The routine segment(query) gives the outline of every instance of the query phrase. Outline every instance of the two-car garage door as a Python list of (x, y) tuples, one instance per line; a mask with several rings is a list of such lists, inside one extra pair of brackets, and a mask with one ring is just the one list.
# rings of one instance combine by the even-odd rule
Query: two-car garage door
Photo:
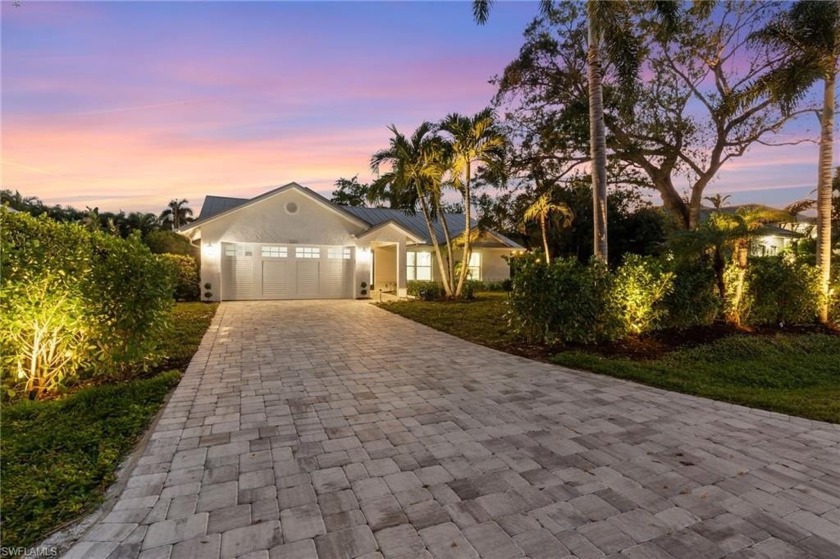
[(222, 299), (227, 300), (346, 298), (352, 297), (354, 264), (352, 247), (333, 246), (260, 244), (244, 243), (222, 243)]

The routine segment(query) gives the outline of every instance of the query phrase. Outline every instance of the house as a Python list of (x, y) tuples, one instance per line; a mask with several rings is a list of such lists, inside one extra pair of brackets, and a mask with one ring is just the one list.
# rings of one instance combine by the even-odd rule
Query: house
[[(312, 190), (293, 182), (250, 199), (207, 196), (198, 219), (178, 230), (194, 244), (201, 246), (201, 284), (208, 284), (212, 300), (351, 298), (367, 296), (380, 290), (406, 296), (407, 280), (439, 280), (439, 272), (427, 226), (422, 215), (410, 215), (399, 210), (336, 205)], [(509, 266), (504, 258), (523, 249), (520, 245), (493, 231), (478, 232), (469, 266), (472, 280), (497, 281), (509, 278)], [(464, 215), (447, 214), (445, 218), (452, 237), (463, 233)], [(439, 243), (444, 239), (442, 223), (436, 221), (434, 231)]]

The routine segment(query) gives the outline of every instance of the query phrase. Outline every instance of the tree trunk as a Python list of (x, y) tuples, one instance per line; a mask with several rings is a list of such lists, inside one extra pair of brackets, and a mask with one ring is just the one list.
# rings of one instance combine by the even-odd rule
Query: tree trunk
[(548, 240), (547, 235), (547, 220), (546, 216), (541, 216), (540, 219), (541, 232), (543, 240), (544, 247), (545, 253), (546, 264), (550, 264), (550, 257)]
[(608, 256), (607, 233), (607, 212), (606, 201), (607, 195), (606, 172), (606, 143), (599, 45), (601, 36), (597, 27), (595, 4), (598, 0), (588, 0), (587, 5), (588, 51), (587, 59), (588, 73), (590, 133), (592, 164), (594, 242), (594, 256), (606, 263)]
[(824, 86), (824, 103), (821, 119), (821, 135), (819, 149), (819, 171), (817, 189), (817, 263), (820, 274), (820, 287), (822, 298), (817, 319), (822, 323), (828, 323), (829, 293), (831, 254), (831, 233), (832, 179), (831, 175), (832, 167), (833, 132), (835, 103), (834, 102), (837, 60), (835, 56), (831, 70), (826, 76)]
[(455, 297), (460, 297), (464, 284), (469, 272), (469, 262), (471, 254), (471, 230), (470, 207), (471, 202), (470, 197), (471, 166), (469, 160), (466, 163), (466, 174), (464, 188), (464, 203), (465, 219), (464, 242), (463, 255), (460, 275), (455, 293)]
[(440, 249), (433, 226), (426, 199), (419, 185), (417, 189), (422, 211), (424, 216), (436, 256), (441, 274), (443, 287), (447, 297), (452, 297), (452, 292), (451, 285), (446, 276), (446, 271)]
[(447, 255), (446, 270), (447, 274), (447, 278), (451, 286), (454, 282), (454, 250), (452, 246), (452, 241), (445, 215), (442, 209), (438, 203), (436, 210), (442, 226), (446, 243)]

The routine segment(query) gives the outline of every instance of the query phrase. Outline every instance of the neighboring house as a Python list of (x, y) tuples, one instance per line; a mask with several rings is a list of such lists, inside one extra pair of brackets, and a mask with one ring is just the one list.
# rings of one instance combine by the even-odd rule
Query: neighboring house
[[(795, 242), (808, 237), (815, 237), (815, 218), (798, 215), (800, 216), (792, 216), (792, 220), (788, 222), (782, 222), (768, 223), (762, 226), (757, 230), (755, 235), (750, 241), (750, 253), (754, 256), (772, 256), (780, 254), (791, 247)], [(707, 219), (709, 215), (716, 211), (727, 213), (735, 213), (742, 206), (728, 206), (718, 209), (702, 207), (700, 211), (701, 219)]]
[[(201, 247), (201, 284), (209, 283), (213, 300), (354, 298), (385, 290), (406, 296), (407, 281), (440, 279), (426, 224), (421, 214), (411, 215), (398, 210), (335, 205), (317, 193), (296, 183), (291, 183), (250, 199), (207, 196), (197, 220), (180, 228), (179, 232)], [(509, 278), (509, 266), (504, 258), (523, 249), (520, 245), (491, 230), (479, 234), (470, 263), (472, 279), (497, 281)], [(464, 215), (448, 214), (445, 218), (453, 238), (464, 231)], [(435, 230), (439, 243), (444, 239), (441, 224), (436, 222)]]

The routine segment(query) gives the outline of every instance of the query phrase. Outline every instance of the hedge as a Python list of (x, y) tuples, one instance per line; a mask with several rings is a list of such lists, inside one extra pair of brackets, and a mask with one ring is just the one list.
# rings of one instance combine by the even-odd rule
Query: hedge
[(6, 397), (28, 396), (33, 399), (60, 390), (67, 382), (83, 376), (129, 376), (154, 364), (154, 350), (165, 329), (175, 281), (172, 268), (161, 258), (152, 254), (137, 234), (125, 239), (87, 230), (80, 225), (56, 222), (44, 216), (37, 218), (0, 209), (0, 271), (0, 377)]

